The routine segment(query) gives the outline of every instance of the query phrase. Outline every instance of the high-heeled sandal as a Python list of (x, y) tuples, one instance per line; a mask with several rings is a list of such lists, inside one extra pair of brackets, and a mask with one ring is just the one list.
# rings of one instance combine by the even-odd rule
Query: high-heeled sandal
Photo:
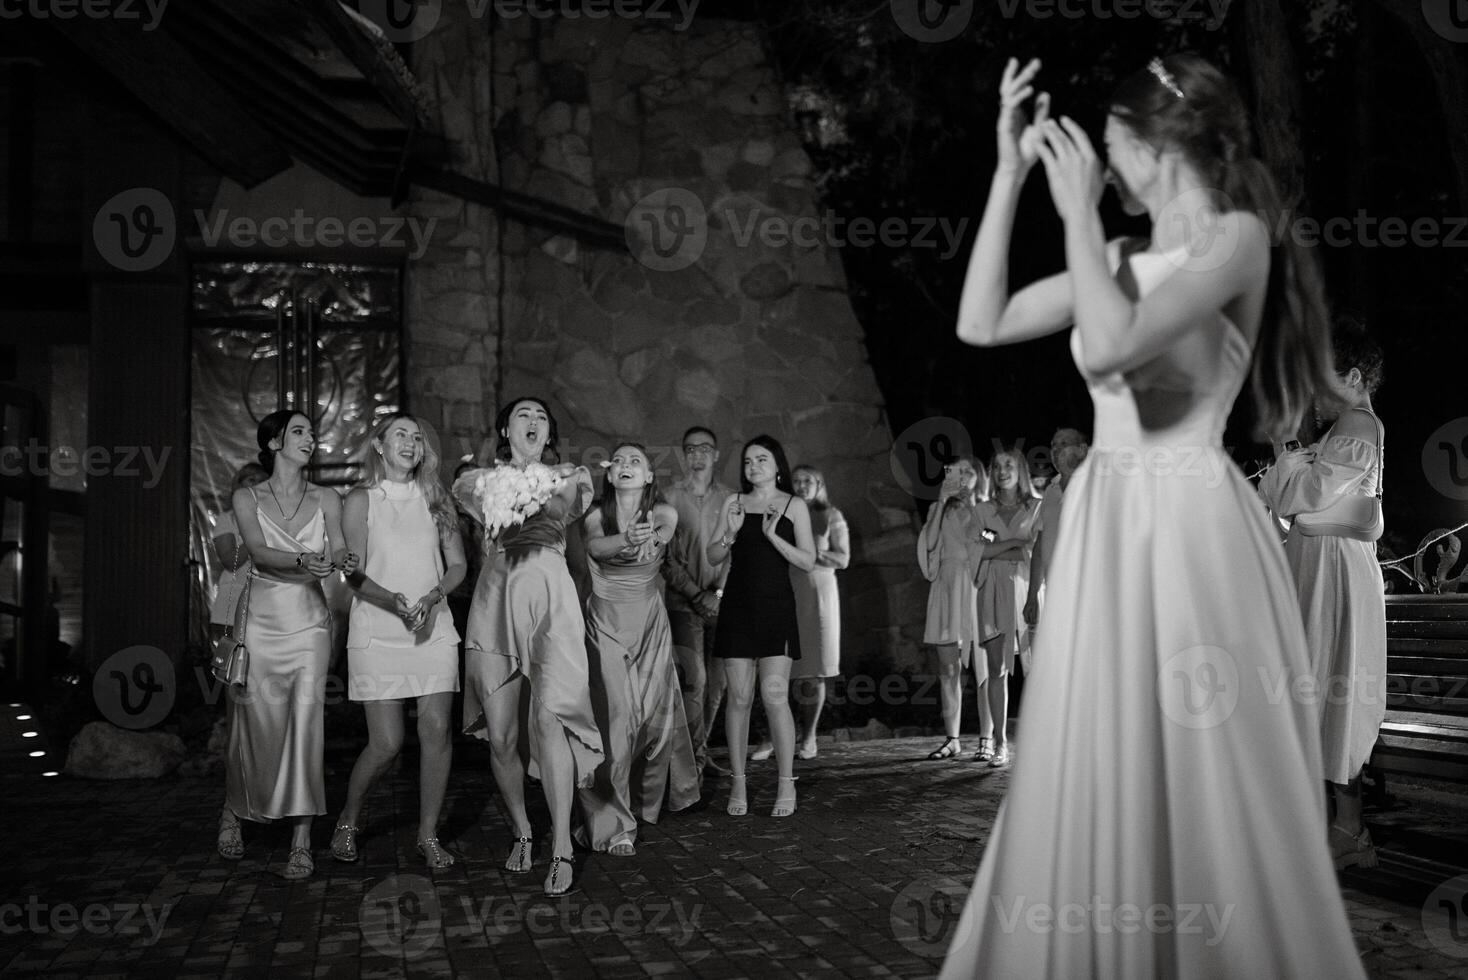
[(1332, 823), (1330, 830), (1330, 845), (1334, 868), (1338, 871), (1351, 866), (1358, 866), (1364, 869), (1378, 867), (1379, 859), (1368, 829), (1363, 825), (1359, 834), (1353, 835)]
[[(792, 816), (796, 809), (796, 793), (794, 784), (798, 777), (778, 777), (779, 786), (776, 801), (771, 811), (771, 817), (780, 818)], [(789, 791), (787, 796), (785, 791), (787, 782)]]
[(726, 813), (731, 816), (743, 816), (747, 814), (746, 780), (744, 776), (734, 776), (730, 778), (732, 783), (726, 809)]
[(961, 751), (961, 744), (958, 738), (953, 736), (947, 736), (939, 748), (930, 753), (926, 758), (931, 761), (946, 759), (958, 755)]
[(608, 850), (609, 855), (620, 857), (629, 857), (637, 855), (634, 843), (629, 840), (619, 840), (611, 845)]
[(217, 842), (217, 850), (221, 857), (230, 860), (238, 860), (242, 858), (244, 853), (244, 847), (239, 819), (235, 814), (229, 811), (221, 813), (218, 831)]
[(356, 840), (358, 828), (352, 825), (343, 823), (338, 825), (334, 830), (330, 845), (330, 851), (333, 857), (340, 862), (351, 863), (357, 861), (359, 857), (359, 851)]
[(314, 863), (309, 847), (291, 847), (287, 864), (280, 877), (290, 880), (301, 880), (311, 877), (314, 872)]
[(571, 891), (574, 883), (574, 867), (573, 858), (556, 855), (552, 857), (550, 869), (543, 888), (543, 893), (549, 897), (557, 897), (566, 894)]
[(517, 874), (530, 872), (533, 867), (533, 841), (531, 836), (523, 836), (514, 839), (509, 855), (503, 868), (508, 872)]
[(456, 860), (454, 856), (443, 847), (437, 838), (433, 837), (417, 841), (417, 850), (425, 859), (427, 866), (430, 870), (442, 870), (453, 866)]
[(972, 757), (973, 761), (988, 761), (993, 757), (994, 751), (994, 740), (990, 737), (981, 737), (979, 740), (979, 746)]

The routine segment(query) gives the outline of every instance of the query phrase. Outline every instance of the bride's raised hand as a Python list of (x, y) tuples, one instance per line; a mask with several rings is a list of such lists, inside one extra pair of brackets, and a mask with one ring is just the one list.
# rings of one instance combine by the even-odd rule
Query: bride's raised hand
[(1042, 92), (1035, 98), (1035, 114), (1032, 121), (1023, 107), (1024, 102), (1034, 94), (1032, 82), (1041, 65), (1039, 59), (1033, 59), (1021, 69), (1016, 59), (1011, 58), (1006, 64), (1000, 83), (1000, 110), (996, 126), (999, 169), (1008, 169), (1022, 176), (1027, 173), (1037, 160), (1037, 145), (1039, 141), (1039, 126), (1049, 119), (1049, 94)]
[(1081, 220), (1095, 213), (1105, 186), (1103, 170), (1092, 144), (1082, 128), (1067, 116), (1039, 123), (1038, 154), (1044, 166), (1053, 202), (1060, 217), (1067, 222)]

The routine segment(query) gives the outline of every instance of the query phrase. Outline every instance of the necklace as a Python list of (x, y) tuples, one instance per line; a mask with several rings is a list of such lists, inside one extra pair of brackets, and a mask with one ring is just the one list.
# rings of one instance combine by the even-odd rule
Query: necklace
[(291, 522), (297, 515), (303, 504), (308, 488), (303, 482), (303, 489), (301, 498), (292, 514), (288, 516), (285, 515), (283, 507), (280, 503), (273, 486), (269, 480), (266, 484), (270, 491), (280, 513), (287, 524)]

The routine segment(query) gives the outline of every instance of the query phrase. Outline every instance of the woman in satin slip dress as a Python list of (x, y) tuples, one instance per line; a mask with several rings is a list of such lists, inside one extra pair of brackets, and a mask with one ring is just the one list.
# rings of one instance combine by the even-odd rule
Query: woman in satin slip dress
[(300, 413), (282, 409), (263, 418), (257, 429), (260, 462), (271, 475), (264, 483), (235, 491), (232, 507), (252, 563), (244, 638), (250, 656), (244, 691), (229, 690), (226, 804), (221, 816), (217, 846), (221, 856), (236, 860), (244, 854), (239, 818), (263, 823), (281, 819), (292, 821), (290, 852), (282, 876), (296, 881), (315, 872), (309, 836), (312, 817), (326, 813), (324, 782), (324, 696), (331, 650), (330, 615), (320, 581), (338, 570), (353, 573), (359, 558), (348, 550), (341, 527), (341, 503), (336, 491), (308, 483), (303, 472), (316, 448), (312, 423)]
[(679, 518), (675, 507), (663, 501), (644, 446), (626, 442), (613, 450), (597, 503), (588, 511), (584, 523), (592, 590), (586, 604), (586, 626), (594, 705), (605, 741), (608, 762), (598, 770), (595, 784), (578, 792), (585, 824), (577, 837), (591, 848), (621, 857), (634, 856), (639, 822), (657, 823), (665, 802), (670, 811), (684, 810), (699, 800), (701, 783), (675, 665), (671, 627), (662, 594), (660, 570)]

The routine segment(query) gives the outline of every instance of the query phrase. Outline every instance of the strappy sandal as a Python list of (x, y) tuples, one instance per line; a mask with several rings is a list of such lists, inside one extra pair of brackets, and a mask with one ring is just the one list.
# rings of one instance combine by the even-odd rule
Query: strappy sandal
[(1003, 768), (1008, 766), (1011, 761), (1011, 750), (1007, 744), (1004, 746), (996, 749), (992, 757), (989, 762), (989, 768)]
[(287, 864), (280, 877), (290, 880), (301, 880), (311, 877), (314, 872), (314, 863), (309, 847), (291, 847)]
[(226, 811), (221, 814), (217, 840), (217, 849), (220, 856), (228, 860), (240, 860), (244, 853), (244, 847), (240, 822), (238, 817), (230, 811)]
[(543, 893), (549, 897), (557, 897), (566, 894), (572, 890), (574, 883), (574, 867), (573, 858), (556, 855), (552, 859), (549, 873), (544, 884)]
[(523, 836), (514, 839), (509, 855), (504, 866), (505, 871), (518, 874), (531, 872), (533, 865), (533, 841), (531, 836)]
[(726, 808), (727, 814), (731, 816), (743, 816), (747, 814), (746, 782), (744, 775), (731, 777), (732, 784)]
[(1379, 863), (1378, 855), (1367, 828), (1363, 825), (1359, 834), (1353, 836), (1332, 823), (1330, 830), (1330, 845), (1334, 868), (1338, 871), (1351, 866), (1358, 866), (1364, 869), (1377, 867)]
[(417, 850), (425, 859), (427, 866), (431, 870), (443, 870), (454, 865), (457, 859), (441, 845), (437, 837), (417, 841)]
[(337, 861), (349, 863), (358, 861), (359, 851), (356, 840), (358, 828), (347, 824), (340, 824), (334, 830), (330, 845), (331, 854)]
[(994, 743), (992, 737), (981, 737), (979, 741), (979, 747), (972, 757), (972, 760), (981, 762), (990, 760), (993, 756), (994, 752)]
[(947, 736), (939, 748), (930, 753), (926, 758), (931, 761), (947, 759), (957, 755), (961, 752), (961, 744), (958, 738), (953, 736)]
[[(770, 815), (775, 818), (782, 818), (792, 816), (796, 810), (796, 793), (794, 784), (799, 777), (778, 777), (779, 789), (776, 800)], [(788, 796), (785, 792), (788, 784)]]
[(625, 840), (621, 840), (609, 846), (608, 853), (613, 856), (622, 857), (630, 857), (636, 855), (635, 845), (631, 841)]

